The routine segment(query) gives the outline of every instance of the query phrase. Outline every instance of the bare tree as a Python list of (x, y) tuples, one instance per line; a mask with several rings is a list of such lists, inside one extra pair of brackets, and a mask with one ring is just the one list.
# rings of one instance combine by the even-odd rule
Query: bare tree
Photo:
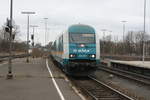
[(122, 41), (118, 41), (118, 39), (116, 36), (113, 42), (112, 37), (113, 36), (107, 36), (106, 35), (105, 40), (101, 40), (100, 42), (102, 43), (100, 43), (101, 51), (102, 55), (117, 55), (132, 56), (140, 56), (142, 55), (143, 41), (145, 42), (146, 51), (146, 55), (149, 56), (150, 56), (150, 36), (147, 34), (143, 34), (143, 32), (141, 31), (129, 31), (125, 37), (123, 43)]
[[(10, 35), (11, 34), (5, 31), (6, 23), (0, 28), (0, 51), (3, 52), (7, 52), (9, 49), (9, 40), (8, 42)], [(20, 31), (19, 29), (20, 29), (18, 25), (14, 24), (13, 27), (13, 34), (12, 32), (13, 36), (13, 39), (16, 39), (14, 38), (20, 36), (18, 35)], [(13, 48), (16, 48), (17, 46), (16, 47), (17, 42), (16, 42), (14, 43), (13, 44)], [(19, 43), (18, 45), (20, 45)], [(16, 49), (12, 49), (14, 50)]]

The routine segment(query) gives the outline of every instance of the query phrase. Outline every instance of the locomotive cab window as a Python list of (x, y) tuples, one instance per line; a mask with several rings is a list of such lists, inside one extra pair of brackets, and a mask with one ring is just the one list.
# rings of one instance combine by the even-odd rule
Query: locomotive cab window
[(72, 43), (95, 43), (95, 34), (83, 33), (82, 34), (76, 33), (70, 33), (69, 36), (69, 42)]

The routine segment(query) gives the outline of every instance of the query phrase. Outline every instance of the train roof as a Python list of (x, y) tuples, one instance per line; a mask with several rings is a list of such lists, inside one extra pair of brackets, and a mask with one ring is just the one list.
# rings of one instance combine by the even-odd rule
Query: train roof
[(68, 32), (71, 33), (95, 33), (95, 29), (92, 27), (88, 25), (80, 24), (77, 24), (73, 25), (68, 28)]

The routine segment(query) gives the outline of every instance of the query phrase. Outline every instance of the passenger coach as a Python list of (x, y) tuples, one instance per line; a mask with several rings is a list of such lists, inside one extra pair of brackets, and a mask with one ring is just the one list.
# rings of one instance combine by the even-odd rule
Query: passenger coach
[(51, 52), (52, 58), (60, 64), (62, 65), (60, 66), (64, 71), (66, 73), (70, 75), (77, 76), (86, 76), (94, 72), (97, 68), (97, 64), (101, 63), (100, 62), (100, 49), (99, 40), (94, 28), (90, 26), (86, 25), (78, 24), (77, 25), (73, 25), (68, 28), (66, 32), (65, 32), (54, 41), (51, 48)]

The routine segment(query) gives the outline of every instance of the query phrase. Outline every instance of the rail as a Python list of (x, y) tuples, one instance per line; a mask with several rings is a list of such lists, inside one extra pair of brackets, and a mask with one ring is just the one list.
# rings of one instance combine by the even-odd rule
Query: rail
[(150, 86), (150, 77), (149, 77), (142, 75), (134, 73), (128, 71), (124, 71), (119, 69), (108, 67), (103, 65), (99, 65), (101, 66), (97, 69), (101, 70), (111, 73), (115, 75), (119, 76), (132, 80), (143, 84), (146, 85)]
[(77, 86), (85, 95), (89, 95), (87, 96), (91, 98), (89, 99), (96, 100), (135, 100), (126, 95), (122, 93), (117, 90), (116, 90), (102, 82), (101, 82), (98, 80), (90, 76), (88, 78), (82, 79), (72, 79), (71, 77), (71, 80), (75, 86)]

